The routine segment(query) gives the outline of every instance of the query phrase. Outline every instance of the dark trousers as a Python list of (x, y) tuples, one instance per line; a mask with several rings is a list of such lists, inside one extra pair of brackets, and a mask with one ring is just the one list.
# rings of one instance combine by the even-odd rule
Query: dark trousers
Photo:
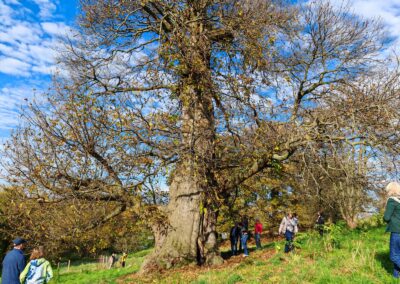
[(399, 278), (400, 276), (400, 234), (398, 233), (393, 233), (392, 231), (390, 238), (390, 260), (393, 262), (394, 266), (394, 270), (393, 275), (395, 278)]
[(261, 249), (261, 234), (259, 233), (255, 233), (255, 237), (256, 247), (259, 249)]
[(230, 239), (231, 245), (231, 249), (232, 255), (236, 255), (238, 251), (237, 249), (238, 239), (236, 238), (232, 238)]
[(287, 253), (293, 250), (293, 243), (294, 233), (287, 230), (286, 229), (285, 236), (286, 240), (285, 247), (285, 253)]
[(324, 224), (317, 224), (316, 227), (321, 237), (323, 236), (324, 232)]

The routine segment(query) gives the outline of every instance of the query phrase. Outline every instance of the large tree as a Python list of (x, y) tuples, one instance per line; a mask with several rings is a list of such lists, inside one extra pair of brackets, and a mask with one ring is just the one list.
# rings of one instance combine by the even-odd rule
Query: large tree
[[(346, 107), (347, 98), (335, 91), (363, 75), (369, 74), (378, 61), (376, 55), (381, 50), (382, 28), (375, 22), (361, 19), (353, 15), (346, 6), (335, 8), (324, 2), (316, 2), (303, 6), (294, 6), (284, 2), (269, 0), (113, 0), (81, 0), (80, 32), (61, 55), (60, 60), (69, 76), (56, 79), (48, 102), (42, 106), (34, 103), (26, 114), (27, 125), (16, 133), (7, 147), (9, 180), (26, 191), (28, 198), (47, 198), (46, 202), (58, 202), (74, 198), (97, 202), (112, 201), (113, 210), (96, 216), (88, 229), (104, 223), (131, 207), (142, 205), (142, 214), (148, 219), (156, 237), (155, 251), (144, 264), (145, 269), (168, 267), (186, 262), (213, 264), (222, 262), (217, 245), (216, 225), (219, 207), (230, 199), (242, 183), (269, 169), (278, 169), (298, 151), (319, 141), (354, 141), (365, 135), (357, 129), (348, 129), (345, 123), (332, 124), (327, 113), (338, 117), (344, 110), (358, 112)], [(169, 185), (168, 206), (159, 206), (151, 180), (166, 181)], [(373, 126), (374, 122), (364, 116), (358, 123)], [(333, 97), (337, 99), (334, 114), (331, 105)], [(154, 193), (148, 202), (146, 192)]]

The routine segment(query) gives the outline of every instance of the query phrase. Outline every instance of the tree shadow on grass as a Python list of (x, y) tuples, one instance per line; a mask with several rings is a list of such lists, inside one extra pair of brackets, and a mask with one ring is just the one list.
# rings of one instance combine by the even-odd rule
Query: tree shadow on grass
[[(248, 246), (248, 251), (250, 255), (254, 252), (257, 251), (262, 251), (273, 248), (275, 245), (275, 243), (273, 242), (271, 243), (263, 244), (261, 249), (257, 249), (255, 245)], [(221, 255), (223, 259), (227, 260), (231, 258), (232, 257), (232, 253), (231, 250), (226, 250), (228, 251), (221, 251)], [(241, 250), (240, 251), (238, 246), (238, 251), (236, 255), (236, 256), (241, 255), (243, 255), (243, 249)]]
[(390, 261), (389, 254), (388, 252), (377, 252), (375, 255), (375, 259), (380, 262), (383, 268), (390, 274), (394, 273), (393, 272), (393, 263)]

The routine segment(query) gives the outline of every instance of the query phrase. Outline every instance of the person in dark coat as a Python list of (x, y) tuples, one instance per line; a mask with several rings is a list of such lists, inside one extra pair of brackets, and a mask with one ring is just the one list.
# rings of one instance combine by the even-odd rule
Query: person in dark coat
[(323, 236), (324, 230), (325, 219), (323, 213), (324, 212), (319, 211), (317, 217), (315, 224), (316, 222), (316, 227), (321, 237)]
[(25, 246), (26, 241), (21, 238), (16, 238), (13, 242), (13, 249), (7, 253), (3, 261), (2, 266), (2, 284), (20, 284), (20, 280), (19, 277), (21, 273), (24, 269), (26, 264), (25, 258), (23, 254), (23, 250)]
[(232, 255), (236, 255), (238, 251), (237, 249), (238, 243), (240, 240), (241, 229), (238, 223), (236, 222), (234, 226), (232, 227), (230, 231), (230, 235), (231, 249)]

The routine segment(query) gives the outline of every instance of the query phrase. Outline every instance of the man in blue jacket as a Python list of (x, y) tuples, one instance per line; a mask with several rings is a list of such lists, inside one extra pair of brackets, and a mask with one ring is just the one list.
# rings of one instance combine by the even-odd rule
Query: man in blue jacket
[(26, 262), (25, 263), (25, 258), (23, 254), (23, 250), (25, 246), (26, 241), (21, 238), (16, 238), (13, 242), (14, 246), (12, 250), (8, 252), (3, 261), (2, 278), (2, 284), (20, 284), (19, 277), (20, 273), (24, 270)]

